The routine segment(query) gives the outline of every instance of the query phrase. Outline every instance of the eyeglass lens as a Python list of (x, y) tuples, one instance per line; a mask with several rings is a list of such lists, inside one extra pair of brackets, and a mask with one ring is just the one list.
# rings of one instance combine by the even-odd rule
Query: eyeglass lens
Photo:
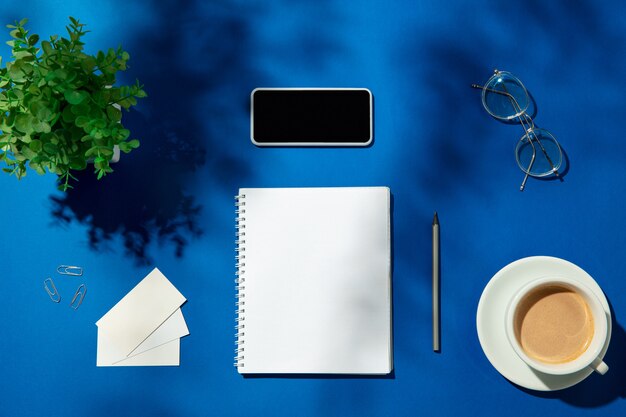
[(528, 131), (518, 142), (516, 149), (516, 160), (521, 170), (530, 175), (537, 177), (549, 176), (560, 169), (562, 162), (562, 152), (559, 145), (554, 136), (544, 129), (535, 128)]
[(499, 119), (508, 120), (521, 116), (528, 108), (530, 101), (528, 93), (526, 89), (519, 79), (510, 73), (505, 71), (497, 71), (487, 82), (483, 89), (482, 98), (485, 109), (493, 116)]

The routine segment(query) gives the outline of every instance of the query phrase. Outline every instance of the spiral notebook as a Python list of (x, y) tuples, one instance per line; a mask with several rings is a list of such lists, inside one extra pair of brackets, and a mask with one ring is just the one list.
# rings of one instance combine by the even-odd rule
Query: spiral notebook
[(345, 188), (241, 188), (237, 197), (237, 342), (235, 364), (240, 374), (386, 374), (392, 371), (390, 224), (390, 190), (385, 187), (349, 187)]

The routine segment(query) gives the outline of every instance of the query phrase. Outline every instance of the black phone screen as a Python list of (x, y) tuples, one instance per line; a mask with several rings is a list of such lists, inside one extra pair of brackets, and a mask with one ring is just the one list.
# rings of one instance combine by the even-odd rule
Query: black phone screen
[(286, 89), (260, 88), (253, 90), (251, 98), (251, 135), (253, 143), (262, 146), (363, 146), (369, 145), (372, 139), (372, 96), (370, 91), (364, 88), (350, 89)]

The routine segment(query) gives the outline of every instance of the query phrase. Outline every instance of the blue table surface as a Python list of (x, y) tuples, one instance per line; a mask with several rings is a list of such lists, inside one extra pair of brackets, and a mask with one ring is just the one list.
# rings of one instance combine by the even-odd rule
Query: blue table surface
[[(88, 24), (87, 49), (91, 52), (121, 45), (131, 53), (131, 67), (119, 82), (141, 81), (150, 96), (123, 119), (143, 145), (115, 166), (115, 173), (97, 183), (90, 172), (81, 174), (78, 188), (66, 195), (55, 190), (55, 177), (30, 174), (21, 181), (7, 175), (0, 176), (2, 256), (0, 319), (0, 416), (224, 416), (569, 415), (617, 415), (626, 411), (626, 335), (622, 324), (626, 317), (626, 142), (624, 138), (626, 111), (626, 3), (617, 1), (381, 1), (283, 0), (147, 1), (10, 0), (0, 3), (0, 23), (28, 17), (31, 30), (45, 37), (62, 31), (70, 14)], [(388, 185), (393, 193), (393, 296), (394, 372), (390, 378), (242, 378), (233, 367), (234, 328), (234, 197), (239, 187), (317, 186), (361, 186)], [(488, 280), (507, 263), (530, 255), (551, 255), (577, 263), (597, 280), (612, 305), (614, 335), (605, 361), (612, 367), (606, 376), (593, 375), (573, 388), (544, 394), (519, 388), (500, 375), (483, 354), (475, 328), (476, 305)], [(355, 149), (256, 148), (249, 140), (249, 93), (258, 87), (367, 87), (375, 96), (375, 141), (372, 147)], [(159, 267), (189, 300), (182, 308), (192, 335), (182, 339), (180, 367), (96, 368), (96, 321), (155, 266)], [(563, 146), (567, 167), (562, 181), (529, 180), (526, 191), (517, 190), (523, 177), (514, 160), (514, 147), (523, 129), (491, 118), (482, 108), (480, 93), (469, 84), (485, 82), (496, 67), (520, 76), (536, 103), (535, 124), (552, 131)], [(431, 351), (431, 221), (435, 209), (441, 221), (442, 285), (442, 353)], [(42, 282), (61, 263), (84, 266), (84, 279), (55, 278), (66, 302), (80, 281), (89, 287), (83, 304), (78, 311), (49, 301)], [(10, 48), (2, 43), (0, 54), (7, 60)]]

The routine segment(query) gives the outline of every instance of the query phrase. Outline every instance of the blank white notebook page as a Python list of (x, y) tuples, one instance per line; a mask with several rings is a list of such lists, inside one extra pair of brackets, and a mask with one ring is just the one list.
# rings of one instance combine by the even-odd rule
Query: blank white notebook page
[(239, 220), (244, 242), (240, 246), (246, 259), (240, 270), (240, 300), (244, 301), (239, 341), (242, 348), (238, 369), (240, 373), (303, 373), (386, 374), (392, 371), (391, 321), (390, 190), (385, 187), (353, 187), (347, 188), (286, 188), (240, 189), (241, 214)]

